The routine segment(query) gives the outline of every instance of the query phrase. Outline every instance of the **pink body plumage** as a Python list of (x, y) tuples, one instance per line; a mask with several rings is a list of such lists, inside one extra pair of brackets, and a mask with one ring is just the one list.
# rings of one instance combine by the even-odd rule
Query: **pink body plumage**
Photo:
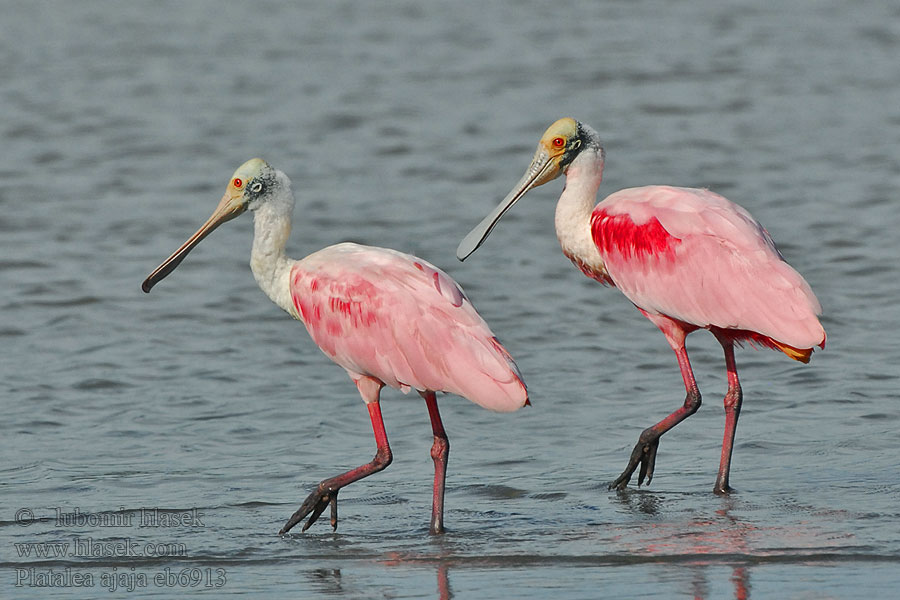
[(809, 360), (804, 350), (816, 346), (825, 347), (825, 333), (817, 317), (821, 308), (809, 285), (781, 256), (767, 232), (745, 209), (708, 190), (662, 186), (647, 186), (618, 191), (597, 205), (591, 219), (592, 237), (602, 257), (611, 283), (648, 316), (659, 315), (677, 321), (690, 329), (715, 328), (739, 341), (746, 340), (779, 349), (800, 360)]
[(393, 250), (343, 243), (320, 250), (295, 264), (290, 275), (291, 294), (294, 305), (313, 340), (327, 356), (346, 370), (354, 381), (371, 376), (394, 388), (452, 392), (493, 411), (513, 411), (527, 403), (527, 391), (516, 365), (456, 282), (445, 273), (424, 260)]

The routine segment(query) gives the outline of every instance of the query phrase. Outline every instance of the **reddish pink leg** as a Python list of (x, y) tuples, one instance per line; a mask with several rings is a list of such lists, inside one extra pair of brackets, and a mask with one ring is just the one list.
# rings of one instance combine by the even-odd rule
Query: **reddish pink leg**
[[(379, 402), (377, 398), (381, 385), (378, 385), (374, 392), (376, 399), (367, 403), (378, 451), (372, 461), (335, 477), (324, 480), (318, 484), (317, 489), (310, 494), (300, 507), (280, 530), (279, 535), (286, 533), (309, 514), (310, 517), (301, 530), (306, 531), (318, 518), (327, 506), (331, 505), (331, 525), (336, 531), (337, 523), (337, 498), (340, 488), (386, 468), (392, 462), (392, 456), (385, 430)], [(364, 382), (356, 382), (365, 399), (367, 392), (371, 393), (372, 385), (368, 385)]]
[(435, 471), (434, 482), (432, 514), (430, 529), (430, 534), (439, 534), (444, 533), (443, 518), (443, 513), (446, 472), (449, 451), (449, 442), (443, 427), (434, 392), (428, 391), (421, 393), (427, 405), (434, 435), (434, 441), (431, 450), (431, 456), (434, 462)]
[(729, 485), (729, 474), (737, 422), (739, 417), (742, 401), (742, 392), (737, 373), (734, 355), (734, 346), (732, 341), (717, 336), (724, 349), (728, 383), (728, 389), (724, 401), (724, 407), (726, 416), (724, 433), (719, 470), (714, 489), (715, 494), (727, 494), (731, 489)]
[(622, 489), (626, 487), (639, 464), (640, 466), (638, 483), (639, 487), (646, 477), (648, 486), (653, 475), (659, 440), (661, 436), (698, 410), (701, 404), (701, 395), (697, 386), (683, 341), (685, 335), (681, 334), (680, 344), (674, 348), (686, 389), (686, 396), (683, 406), (656, 424), (644, 430), (633, 450), (627, 466), (621, 475), (609, 484), (609, 488)]

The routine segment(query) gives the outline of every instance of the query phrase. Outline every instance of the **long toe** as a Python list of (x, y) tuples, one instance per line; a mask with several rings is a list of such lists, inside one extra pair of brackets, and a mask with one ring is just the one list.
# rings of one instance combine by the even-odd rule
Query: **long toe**
[(287, 532), (304, 519), (308, 515), (310, 516), (309, 520), (303, 525), (302, 531), (306, 531), (318, 518), (333, 501), (332, 513), (333, 527), (336, 527), (337, 517), (337, 491), (329, 488), (320, 484), (306, 499), (295, 513), (290, 518), (282, 528), (279, 533), (279, 536)]
[(318, 498), (312, 511), (309, 518), (300, 531), (305, 532), (319, 517), (324, 511), (326, 507), (331, 506), (331, 520), (332, 530), (336, 531), (338, 519), (337, 506), (337, 496), (340, 489), (329, 490), (325, 495)]
[(640, 467), (638, 475), (638, 486), (642, 485), (645, 480), (648, 486), (653, 476), (659, 441), (658, 437), (647, 442), (639, 440), (633, 449), (628, 463), (625, 469), (619, 477), (609, 483), (608, 487), (610, 490), (615, 489), (624, 489), (629, 483), (634, 472)]
[(306, 516), (307, 513), (303, 513), (302, 508), (296, 511), (288, 520), (285, 524), (279, 531), (279, 535), (283, 535), (289, 531)]
[(608, 485), (608, 489), (611, 490), (616, 489), (621, 490), (626, 488), (630, 480), (633, 470), (626, 469), (619, 477), (612, 481)]
[(648, 444), (644, 445), (641, 460), (638, 482), (638, 486), (642, 485), (646, 477), (646, 484), (649, 485), (653, 476), (659, 442), (658, 438)]
[(328, 497), (321, 497), (313, 508), (307, 521), (302, 527), (301, 532), (305, 532), (318, 518), (329, 504), (330, 501)]
[(337, 494), (339, 490), (335, 490), (330, 502), (331, 508), (331, 517), (330, 521), (332, 526), (333, 531), (336, 531), (338, 522)]
[(624, 489), (628, 484), (634, 472), (640, 463), (643, 456), (643, 444), (639, 442), (634, 448), (631, 454), (628, 464), (622, 474), (610, 483), (608, 487), (610, 490), (615, 489)]

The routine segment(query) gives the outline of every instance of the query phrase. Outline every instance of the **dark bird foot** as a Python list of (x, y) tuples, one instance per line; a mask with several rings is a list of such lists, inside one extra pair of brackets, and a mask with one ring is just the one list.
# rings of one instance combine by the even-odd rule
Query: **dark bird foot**
[(309, 514), (309, 518), (302, 528), (303, 533), (319, 518), (327, 506), (331, 505), (331, 523), (333, 530), (336, 530), (338, 521), (337, 504), (339, 488), (331, 488), (322, 482), (307, 498), (296, 512), (290, 518), (280, 531), (279, 535), (285, 534)]
[(723, 496), (727, 496), (734, 492), (734, 488), (733, 488), (726, 483), (723, 484), (717, 481), (713, 491), (716, 495)]
[(631, 454), (628, 464), (622, 474), (609, 484), (609, 489), (624, 489), (628, 484), (635, 470), (640, 466), (638, 482), (638, 486), (642, 485), (645, 479), (648, 486), (653, 476), (659, 441), (658, 436), (650, 441), (645, 442), (641, 440), (636, 444)]

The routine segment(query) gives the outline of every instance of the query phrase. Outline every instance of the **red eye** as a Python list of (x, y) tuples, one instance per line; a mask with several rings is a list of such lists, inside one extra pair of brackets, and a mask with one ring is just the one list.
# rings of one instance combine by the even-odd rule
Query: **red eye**
[(243, 187), (243, 181), (239, 178), (234, 178), (232, 183), (235, 188), (240, 189)]
[(561, 148), (565, 146), (565, 139), (561, 137), (557, 137), (552, 140), (552, 142), (553, 146), (557, 148)]

